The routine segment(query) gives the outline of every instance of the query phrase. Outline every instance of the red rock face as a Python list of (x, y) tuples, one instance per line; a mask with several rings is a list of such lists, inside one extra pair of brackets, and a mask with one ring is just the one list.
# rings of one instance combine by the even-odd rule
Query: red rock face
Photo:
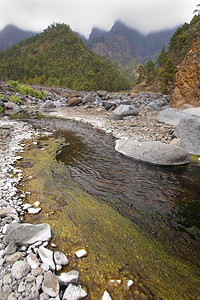
[(181, 64), (178, 66), (178, 70), (175, 79), (175, 88), (172, 96), (171, 105), (178, 108), (187, 103), (192, 105), (196, 107), (196, 106), (200, 106), (200, 35), (195, 38), (191, 44), (185, 57)]

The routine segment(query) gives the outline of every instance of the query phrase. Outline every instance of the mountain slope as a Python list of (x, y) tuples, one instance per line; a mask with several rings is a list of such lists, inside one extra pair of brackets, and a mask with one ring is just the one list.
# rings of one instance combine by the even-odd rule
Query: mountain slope
[(121, 22), (117, 20), (109, 32), (101, 31), (100, 29), (94, 28), (90, 34), (88, 43), (91, 49), (96, 53), (107, 57), (122, 65), (123, 65), (125, 60), (132, 58), (136, 59), (136, 61), (140, 63), (144, 63), (150, 59), (156, 59), (161, 50), (164, 44), (168, 48), (169, 41), (176, 29), (162, 31), (151, 33), (147, 35), (143, 35), (136, 30), (129, 27), (125, 25)]
[(23, 41), (9, 49), (0, 53), (0, 79), (8, 80), (9, 79), (18, 80), (24, 82), (63, 86), (75, 89), (81, 89), (90, 90), (94, 89), (119, 90), (128, 88), (127, 82), (116, 67), (106, 59), (100, 59), (100, 57), (92, 52), (74, 32), (66, 24), (53, 24), (43, 31), (44, 32)]
[(23, 40), (32, 36), (36, 34), (35, 32), (23, 30), (13, 25), (7, 25), (4, 29), (0, 31), (0, 50), (5, 50), (5, 49), (10, 47), (14, 44), (16, 44), (22, 40)]

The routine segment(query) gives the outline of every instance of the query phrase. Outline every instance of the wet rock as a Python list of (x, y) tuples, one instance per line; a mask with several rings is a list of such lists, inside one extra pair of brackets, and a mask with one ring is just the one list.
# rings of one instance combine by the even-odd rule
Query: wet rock
[(61, 274), (58, 278), (59, 281), (61, 285), (67, 285), (71, 283), (77, 283), (78, 281), (79, 276), (79, 272), (75, 270), (72, 270), (66, 273), (61, 273)]
[(76, 257), (80, 258), (88, 255), (87, 254), (87, 253), (85, 249), (82, 249), (75, 252)]
[(44, 274), (44, 280), (42, 284), (42, 290), (51, 297), (55, 297), (58, 296), (59, 292), (59, 283), (58, 279), (56, 275), (49, 271)]
[(200, 155), (200, 117), (196, 116), (198, 117), (191, 116), (189, 119), (185, 119), (181, 120), (177, 127), (175, 129), (174, 133), (173, 133), (176, 137), (181, 139), (185, 149), (191, 154), (198, 155)]
[(13, 278), (18, 279), (20, 279), (24, 277), (29, 273), (30, 269), (30, 264), (24, 261), (18, 261), (14, 263), (11, 270), (11, 275), (12, 273)]
[(54, 272), (55, 268), (55, 265), (53, 259), (53, 252), (50, 250), (42, 246), (40, 246), (38, 250), (38, 253), (43, 263), (49, 265), (52, 271), (53, 270)]
[(63, 300), (77, 300), (83, 298), (87, 296), (87, 294), (82, 288), (80, 285), (77, 286), (70, 284), (69, 285), (65, 291), (63, 296)]
[(120, 105), (110, 114), (109, 119), (114, 120), (119, 120), (124, 118), (125, 117), (130, 116), (134, 116), (138, 115), (139, 111), (138, 110), (135, 106), (131, 105), (124, 105), (122, 104)]
[(190, 158), (188, 152), (183, 148), (172, 145), (159, 142), (138, 142), (132, 139), (124, 138), (116, 141), (115, 150), (125, 155), (133, 158), (139, 161), (162, 166), (179, 165), (186, 164), (190, 162)]
[(67, 265), (69, 263), (68, 259), (66, 255), (58, 251), (57, 250), (54, 254), (54, 260), (56, 264), (63, 266), (63, 265)]
[(18, 224), (9, 224), (7, 227), (5, 235), (5, 242), (8, 243), (12, 241), (20, 245), (29, 245), (34, 243), (38, 241), (45, 241), (50, 240), (51, 236), (51, 232), (50, 227), (49, 225), (44, 223), (44, 224), (33, 225), (28, 223), (21, 224), (17, 223)]
[(112, 300), (112, 299), (107, 291), (105, 291), (102, 297), (102, 300)]

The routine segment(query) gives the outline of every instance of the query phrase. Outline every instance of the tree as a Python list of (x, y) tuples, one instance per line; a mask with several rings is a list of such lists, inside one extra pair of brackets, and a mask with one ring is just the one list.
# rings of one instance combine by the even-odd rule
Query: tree
[(167, 51), (166, 50), (164, 45), (163, 47), (160, 54), (159, 55), (157, 59), (156, 63), (158, 66), (159, 67), (163, 67), (166, 63), (169, 57), (169, 52)]
[(145, 72), (147, 83), (149, 83), (152, 78), (154, 73), (154, 69), (155, 65), (152, 60), (148, 60), (144, 67), (145, 71)]
[(161, 71), (159, 75), (159, 80), (161, 84), (161, 88), (164, 93), (169, 93), (173, 85), (174, 77), (176, 68), (172, 57), (169, 57), (166, 64), (162, 70)]
[(140, 64), (137, 69), (136, 71), (138, 75), (137, 84), (139, 84), (144, 80), (145, 76), (145, 69), (143, 65), (141, 64)]
[(197, 4), (196, 7), (197, 7), (194, 11), (193, 13), (199, 15), (200, 13), (200, 4)]

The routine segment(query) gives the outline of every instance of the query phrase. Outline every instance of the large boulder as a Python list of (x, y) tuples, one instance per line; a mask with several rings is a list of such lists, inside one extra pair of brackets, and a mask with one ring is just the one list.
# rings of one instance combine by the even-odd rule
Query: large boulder
[(132, 139), (124, 138), (116, 141), (115, 150), (127, 156), (143, 162), (162, 166), (166, 166), (179, 165), (186, 164), (190, 162), (190, 158), (188, 152), (184, 149), (170, 144), (166, 144), (159, 142), (139, 142)]
[(131, 105), (126, 105), (122, 104), (120, 105), (110, 114), (109, 118), (112, 120), (120, 120), (124, 118), (124, 117), (131, 116), (135, 116), (139, 114), (138, 110), (135, 106)]
[(191, 107), (186, 109), (185, 108), (184, 112), (188, 113), (188, 114), (200, 116), (200, 107)]
[(190, 118), (181, 120), (180, 122), (175, 129), (174, 133), (173, 133), (176, 137), (181, 139), (184, 147), (190, 154), (199, 155), (200, 155), (200, 117), (196, 116), (190, 116)]
[(6, 230), (5, 236), (5, 240), (6, 244), (7, 244), (12, 241), (17, 244), (22, 245), (29, 245), (39, 241), (45, 241), (50, 240), (51, 236), (51, 230), (49, 225), (44, 223), (42, 224), (35, 225), (27, 223), (22, 224), (18, 223), (14, 223), (12, 224), (8, 224)]
[(157, 117), (157, 122), (166, 124), (168, 125), (177, 126), (182, 119), (186, 119), (192, 117), (189, 114), (184, 111), (179, 110), (177, 109), (171, 108), (167, 108), (159, 113)]

